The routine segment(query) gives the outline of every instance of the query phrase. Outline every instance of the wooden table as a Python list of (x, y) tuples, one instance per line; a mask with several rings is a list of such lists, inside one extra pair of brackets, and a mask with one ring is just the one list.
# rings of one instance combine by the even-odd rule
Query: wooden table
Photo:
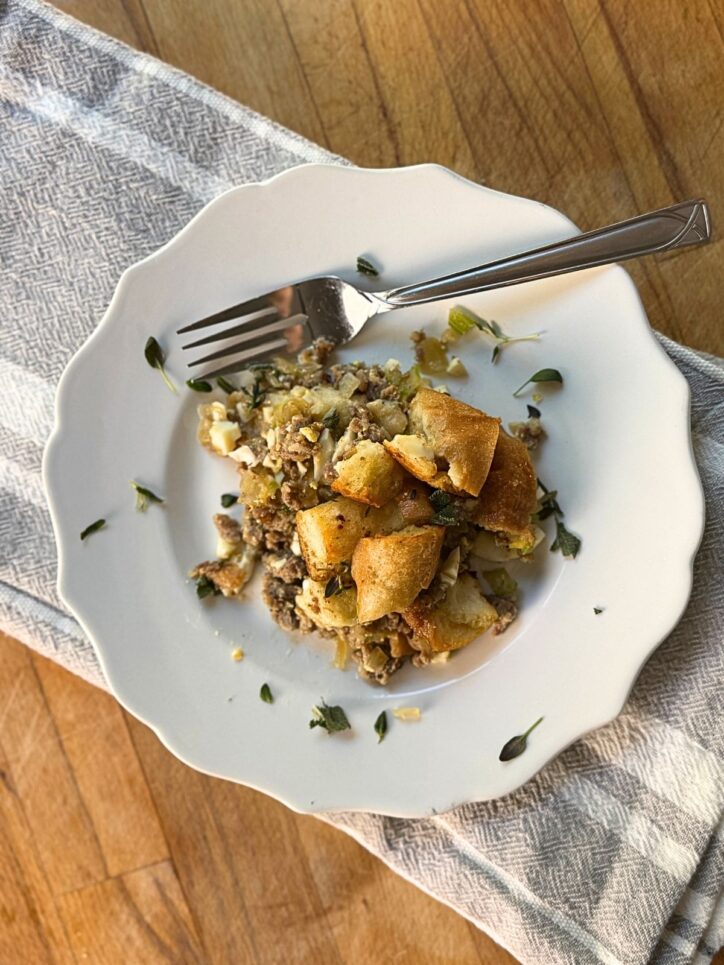
[[(139, 48), (149, 51), (361, 165), (388, 166), (433, 160), (502, 190), (536, 197), (563, 209), (584, 228), (700, 194), (710, 200), (716, 220), (724, 194), (724, 10), (720, 0), (562, 0), (74, 0), (58, 0), (57, 6)], [(439, 963), (501, 965), (515, 960), (467, 922), (395, 875), (345, 836), (313, 818), (297, 816), (256, 792), (199, 775), (177, 762), (148, 729), (123, 713), (112, 699), (7, 638), (0, 638), (0, 962), (182, 963)], [(653, 325), (677, 340), (724, 355), (720, 305), (724, 279), (724, 241), (693, 254), (679, 253), (632, 266)]]

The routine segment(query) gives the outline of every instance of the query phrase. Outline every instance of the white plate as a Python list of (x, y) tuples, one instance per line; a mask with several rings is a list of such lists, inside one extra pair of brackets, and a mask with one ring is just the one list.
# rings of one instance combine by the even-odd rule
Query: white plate
[[(113, 692), (124, 706), (150, 725), (177, 756), (196, 768), (262, 789), (300, 811), (352, 809), (415, 817), (512, 792), (578, 736), (616, 717), (645, 659), (678, 621), (691, 589), (691, 565), (703, 525), (703, 499), (690, 448), (687, 383), (654, 340), (633, 283), (621, 267), (599, 269), (468, 298), (466, 303), (513, 334), (546, 330), (540, 342), (510, 346), (494, 367), (484, 338), (463, 349), (470, 379), (455, 381), (453, 394), (507, 420), (523, 418), (530, 394), (517, 401), (511, 393), (536, 370), (550, 365), (563, 371), (565, 386), (545, 391), (542, 408), (549, 437), (540, 450), (538, 475), (559, 492), (567, 523), (584, 541), (579, 557), (568, 563), (542, 546), (535, 566), (517, 565), (524, 589), (521, 618), (502, 637), (485, 636), (442, 666), (422, 672), (408, 666), (383, 690), (331, 667), (331, 643), (287, 635), (273, 623), (253, 586), (244, 605), (219, 599), (200, 603), (185, 576), (191, 565), (215, 552), (211, 516), (236, 481), (232, 462), (211, 458), (195, 441), (195, 405), (208, 398), (182, 388), (187, 374), (175, 330), (184, 323), (263, 291), (315, 274), (336, 273), (356, 283), (355, 258), (363, 252), (383, 266), (385, 287), (427, 278), (567, 236), (576, 229), (563, 215), (538, 203), (484, 189), (434, 165), (378, 171), (314, 165), (294, 169), (262, 184), (236, 188), (211, 203), (166, 247), (125, 272), (102, 323), (68, 366), (58, 390), (56, 429), (47, 447), (44, 469), (60, 556), (60, 593), (94, 642)], [(442, 303), (383, 316), (340, 354), (343, 359), (411, 361), (409, 333), (419, 326), (441, 331), (449, 305)], [(321, 699), (344, 705), (354, 729), (332, 737), (308, 727), (311, 707)], [(168, 371), (182, 390), (174, 397), (143, 359), (144, 342), (153, 333), (169, 350)], [(378, 745), (372, 726), (381, 710), (413, 705), (423, 709), (418, 724), (391, 720), (386, 740)], [(502, 744), (543, 715), (524, 755), (505, 765), (497, 760)], [(131, 478), (166, 496), (166, 505), (135, 513)], [(81, 544), (79, 531), (102, 515), (108, 526)], [(257, 697), (265, 681), (276, 696), (272, 707)], [(236, 664), (229, 654), (239, 644), (247, 656)]]

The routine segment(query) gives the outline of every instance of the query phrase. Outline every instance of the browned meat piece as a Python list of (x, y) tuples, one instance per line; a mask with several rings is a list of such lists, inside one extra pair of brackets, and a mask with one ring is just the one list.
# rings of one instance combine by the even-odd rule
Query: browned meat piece
[(240, 524), (237, 520), (226, 514), (214, 514), (213, 521), (219, 535), (223, 540), (230, 544), (239, 544), (242, 540), (242, 532)]
[(307, 568), (304, 559), (291, 553), (280, 555), (272, 553), (268, 553), (263, 556), (263, 562), (266, 569), (271, 575), (287, 583), (300, 581), (308, 575)]
[(271, 451), (272, 458), (279, 459), (283, 462), (283, 470), (287, 476), (292, 468), (287, 463), (303, 462), (312, 458), (315, 448), (315, 444), (311, 442), (302, 435), (299, 430), (304, 427), (310, 425), (310, 420), (304, 416), (296, 415), (287, 423), (279, 428), (278, 441)]
[(294, 514), (282, 507), (277, 506), (247, 507), (244, 514), (242, 529), (244, 541), (255, 547), (274, 551), (285, 550), (289, 548), (294, 534)]
[(318, 496), (316, 491), (310, 487), (305, 479), (297, 480), (293, 479), (282, 482), (281, 491), (281, 498), (283, 503), (291, 510), (295, 512), (313, 507), (318, 503)]
[(498, 614), (498, 618), (491, 627), (493, 634), (497, 635), (504, 632), (511, 623), (516, 619), (518, 611), (516, 604), (509, 599), (493, 595), (487, 595), (486, 598), (494, 607)]
[(304, 614), (298, 611), (295, 605), (295, 600), (300, 591), (300, 586), (295, 583), (288, 583), (281, 579), (275, 577), (267, 572), (263, 576), (262, 591), (263, 599), (275, 621), (285, 630), (300, 630), (304, 632), (310, 632), (315, 629), (310, 619)]

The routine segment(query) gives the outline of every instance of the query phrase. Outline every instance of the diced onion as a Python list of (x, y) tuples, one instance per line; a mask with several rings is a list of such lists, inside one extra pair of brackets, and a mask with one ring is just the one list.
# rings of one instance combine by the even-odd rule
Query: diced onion
[(419, 721), (421, 718), (421, 711), (419, 707), (404, 707), (393, 709), (392, 713), (395, 718), (405, 722)]

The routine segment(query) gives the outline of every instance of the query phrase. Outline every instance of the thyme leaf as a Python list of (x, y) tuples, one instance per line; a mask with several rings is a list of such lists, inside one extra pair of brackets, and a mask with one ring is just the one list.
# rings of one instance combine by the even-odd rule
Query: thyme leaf
[(356, 269), (358, 273), (371, 277), (375, 277), (379, 276), (379, 271), (372, 262), (363, 256), (357, 256)]
[(517, 389), (512, 395), (517, 398), (521, 392), (531, 383), (540, 383), (555, 382), (563, 385), (563, 377), (558, 369), (548, 368), (544, 368), (536, 372)]
[(326, 730), (329, 734), (350, 729), (351, 726), (345, 713), (341, 706), (330, 706), (322, 699), (321, 704), (312, 708), (313, 717), (309, 722), (310, 729), (316, 727), (321, 727)]
[(378, 736), (378, 743), (382, 742), (387, 732), (387, 716), (385, 711), (382, 711), (377, 718), (374, 725), (375, 732)]
[(104, 518), (100, 518), (89, 525), (80, 533), (80, 538), (83, 542), (88, 536), (104, 527), (106, 525), (106, 521)]
[(210, 382), (200, 379), (191, 378), (186, 381), (186, 386), (192, 390), (201, 393), (209, 393), (214, 390)]
[(261, 686), (259, 695), (261, 700), (266, 703), (271, 704), (274, 702), (274, 699), (270, 688), (267, 682)]
[(135, 509), (140, 512), (145, 512), (151, 502), (162, 504), (164, 500), (149, 489), (143, 486), (131, 479), (130, 484), (135, 491), (136, 497)]
[(537, 721), (528, 728), (523, 734), (514, 736), (503, 747), (499, 755), (499, 760), (503, 762), (509, 761), (519, 756), (526, 750), (528, 737), (531, 733), (542, 721), (544, 717), (540, 717)]
[(175, 386), (168, 376), (165, 370), (165, 355), (159, 343), (154, 336), (152, 336), (147, 339), (144, 349), (144, 355), (146, 360), (150, 367), (157, 369), (161, 374), (163, 379), (170, 391), (177, 395), (177, 390)]

